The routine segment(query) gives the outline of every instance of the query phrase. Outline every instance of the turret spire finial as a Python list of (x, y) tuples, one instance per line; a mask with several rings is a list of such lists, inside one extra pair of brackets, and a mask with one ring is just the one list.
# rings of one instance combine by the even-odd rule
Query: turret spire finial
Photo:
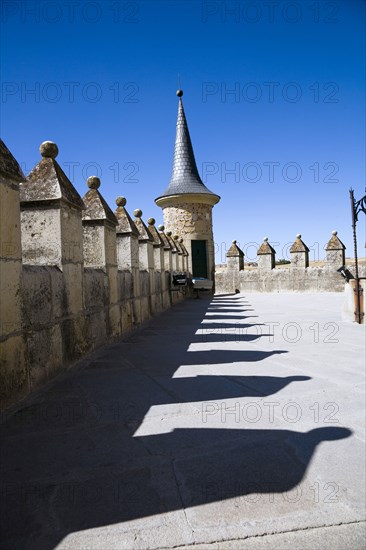
[(183, 92), (181, 88), (180, 73), (178, 73), (178, 79), (177, 77), (178, 83), (178, 89), (176, 93), (176, 94), (178, 97), (182, 97), (183, 93)]

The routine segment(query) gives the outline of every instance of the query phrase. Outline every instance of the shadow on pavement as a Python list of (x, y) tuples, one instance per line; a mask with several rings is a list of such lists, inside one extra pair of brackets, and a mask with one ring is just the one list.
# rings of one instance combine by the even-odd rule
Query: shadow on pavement
[[(240, 421), (232, 428), (208, 428), (202, 413), (202, 402), (218, 400), (211, 406), (218, 407), (221, 399), (270, 396), (290, 384), (306, 383), (308, 376), (260, 376), (255, 374), (256, 363), (287, 351), (250, 349), (250, 339), (240, 341), (246, 349), (224, 350), (210, 349), (210, 344), (223, 342), (215, 324), (209, 322), (214, 315), (206, 315), (211, 304), (219, 305), (221, 298), (188, 301), (175, 307), (126, 339), (106, 348), (25, 401), (17, 413), (5, 417), (0, 429), (2, 437), (1, 468), (3, 479), (1, 502), (1, 526), (4, 549), (51, 550), (70, 533), (114, 524), (255, 493), (289, 491), (301, 482), (318, 443), (350, 437), (350, 430), (338, 427), (317, 428), (306, 433), (277, 429), (246, 429)], [(236, 363), (238, 370), (242, 362), (254, 364), (251, 376), (202, 374), (186, 377), (180, 376), (186, 366), (206, 367)], [(235, 326), (230, 319), (246, 319), (241, 310), (244, 300), (231, 296), (232, 305), (228, 315), (223, 308), (216, 318), (230, 321), (224, 327)], [(205, 334), (200, 351), (186, 351), (201, 337), (196, 332), (204, 327), (215, 332)], [(189, 424), (187, 428), (175, 427), (176, 417)], [(232, 309), (239, 314), (231, 316)]]

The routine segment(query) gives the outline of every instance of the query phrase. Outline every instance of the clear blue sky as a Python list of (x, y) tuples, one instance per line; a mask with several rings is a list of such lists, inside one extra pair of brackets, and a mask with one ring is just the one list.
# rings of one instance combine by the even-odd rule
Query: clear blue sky
[[(207, 186), (221, 196), (221, 201), (214, 209), (214, 230), (218, 264), (224, 260), (224, 251), (237, 238), (248, 259), (255, 259), (255, 249), (266, 235), (275, 246), (279, 258), (286, 256), (287, 246), (299, 231), (312, 251), (311, 260), (324, 257), (323, 246), (335, 228), (353, 257), (349, 196), (348, 189), (354, 187), (357, 199), (365, 194), (365, 4), (362, 0), (273, 2), (257, 1), (248, 2), (154, 1), (85, 1), (73, 2), (44, 0), (40, 2), (2, 2), (2, 52), (1, 56), (2, 102), (1, 136), (27, 174), (40, 158), (38, 148), (41, 141), (52, 140), (60, 146), (58, 160), (82, 196), (86, 191), (85, 177), (95, 174), (102, 176), (101, 192), (113, 208), (116, 195), (126, 196), (129, 212), (141, 207), (145, 219), (153, 215), (160, 224), (163, 212), (153, 203), (169, 182), (173, 154), (177, 108), (176, 88), (178, 72), (184, 92), (183, 99), (199, 171)], [(361, 214), (358, 229), (360, 255), (364, 254), (365, 215)]]

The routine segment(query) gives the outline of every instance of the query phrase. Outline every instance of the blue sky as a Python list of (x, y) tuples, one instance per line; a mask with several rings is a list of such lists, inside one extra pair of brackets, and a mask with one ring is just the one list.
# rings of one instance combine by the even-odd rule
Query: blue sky
[[(220, 195), (222, 200), (214, 209), (214, 232), (218, 263), (224, 261), (225, 251), (236, 238), (249, 259), (255, 259), (255, 249), (266, 235), (275, 246), (278, 258), (288, 256), (288, 245), (299, 231), (311, 250), (311, 260), (324, 257), (323, 247), (335, 228), (347, 247), (347, 255), (353, 257), (349, 194), (352, 185), (358, 199), (365, 194), (365, 4), (362, 0), (273, 2), (269, 1), (203, 2), (195, 0), (176, 1), (45, 1), (37, 2), (2, 2), (2, 99), (1, 136), (27, 174), (39, 159), (38, 145), (47, 139), (57, 142), (60, 152), (57, 159), (81, 195), (86, 192), (86, 176), (98, 174), (102, 181), (100, 190), (112, 208), (117, 195), (125, 195), (129, 212), (141, 207), (145, 219), (152, 216), (161, 224), (162, 213), (153, 200), (163, 192), (171, 175), (177, 107), (178, 72), (184, 92), (183, 100), (200, 175), (208, 187)], [(358, 226), (359, 254), (364, 255), (365, 217), (361, 214)]]

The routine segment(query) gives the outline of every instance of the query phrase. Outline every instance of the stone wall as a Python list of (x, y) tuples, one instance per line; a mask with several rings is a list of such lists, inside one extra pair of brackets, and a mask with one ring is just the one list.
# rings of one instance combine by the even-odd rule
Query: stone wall
[(142, 220), (142, 212), (138, 210), (134, 221), (126, 210), (126, 199), (118, 197), (115, 213), (110, 209), (99, 192), (100, 182), (96, 177), (88, 178), (88, 189), (82, 200), (56, 161), (58, 150), (56, 145), (48, 141), (41, 145), (42, 158), (26, 179), (7, 147), (0, 142), (0, 191), (1, 195), (0, 240), (1, 247), (0, 268), (1, 272), (0, 315), (0, 400), (2, 409), (50, 379), (57, 373), (93, 350), (124, 335), (151, 317), (188, 296), (188, 287), (178, 289), (172, 285), (172, 274), (187, 265), (187, 252), (172, 246), (164, 231), (156, 231), (153, 218), (149, 220), (149, 230)]
[(212, 206), (198, 203), (190, 203), (182, 203), (178, 206), (174, 206), (164, 208), (164, 224), (175, 234), (184, 235), (200, 233), (201, 234), (205, 234), (211, 238), (212, 238)]
[[(202, 197), (196, 199), (191, 194), (190, 201), (185, 202), (183, 198), (174, 198), (172, 205), (163, 206), (164, 223), (166, 228), (174, 235), (181, 235), (185, 247), (191, 254), (191, 240), (203, 240), (207, 241), (207, 271), (209, 280), (214, 277), (214, 240), (213, 235), (212, 204), (207, 204), (201, 203)], [(191, 256), (188, 257), (188, 270), (192, 272), (192, 267)]]
[[(246, 267), (244, 261), (244, 255), (234, 241), (227, 254), (227, 263), (225, 267), (221, 266), (215, 275), (216, 293), (221, 294), (243, 292), (344, 292), (346, 281), (339, 270), (343, 265), (347, 267), (349, 277), (354, 277), (354, 264), (346, 265), (345, 255), (345, 247), (338, 237), (334, 230), (326, 248), (326, 254), (323, 267), (309, 267), (308, 248), (302, 240), (301, 235), (297, 235), (296, 239), (290, 250), (291, 261), (290, 265), (275, 266), (275, 252), (266, 238), (258, 251), (258, 267)], [(366, 267), (362, 264), (359, 268), (359, 277), (366, 277)]]

